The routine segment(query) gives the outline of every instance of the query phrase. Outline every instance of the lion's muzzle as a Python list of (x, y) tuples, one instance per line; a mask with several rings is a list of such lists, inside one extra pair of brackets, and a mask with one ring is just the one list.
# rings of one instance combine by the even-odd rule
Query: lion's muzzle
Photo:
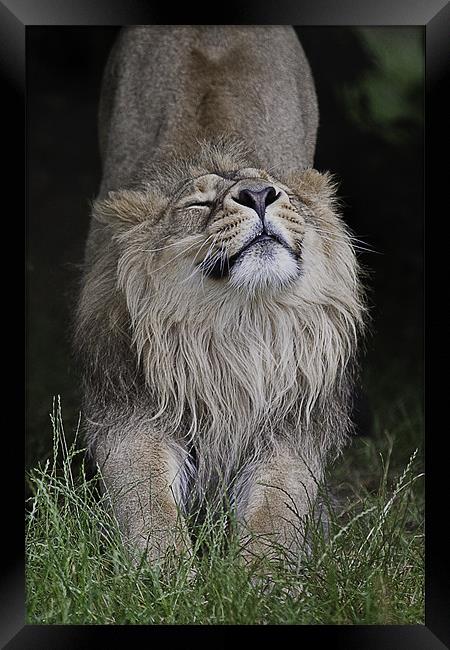
[(222, 207), (209, 226), (209, 235), (215, 239), (209, 255), (200, 264), (204, 275), (213, 279), (229, 278), (233, 285), (250, 288), (274, 285), (279, 286), (283, 285), (299, 276), (300, 269), (299, 262), (300, 251), (299, 247), (303, 223), (301, 217), (295, 212), (285, 191), (274, 184), (268, 184), (266, 180), (255, 178), (247, 178), (236, 183), (224, 197)]

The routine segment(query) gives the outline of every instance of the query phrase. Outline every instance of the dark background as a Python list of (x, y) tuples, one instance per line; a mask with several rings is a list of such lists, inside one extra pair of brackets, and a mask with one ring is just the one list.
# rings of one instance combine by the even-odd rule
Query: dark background
[[(320, 122), (315, 168), (333, 171), (339, 181), (344, 217), (357, 236), (375, 252), (360, 252), (360, 260), (369, 273), (367, 280), (372, 323), (362, 363), (362, 383), (375, 425), (371, 435), (380, 435), (399, 411), (415, 422), (422, 408), (423, 336), (423, 28), (395, 28), (305, 27), (297, 30), (311, 65), (319, 100)], [(89, 202), (96, 196), (101, 172), (97, 144), (97, 109), (102, 71), (118, 29), (114, 27), (32, 27), (27, 29), (28, 218), (27, 223), (27, 468), (46, 458), (51, 449), (52, 431), (49, 417), (53, 396), (61, 395), (62, 410), (69, 439), (76, 428), (80, 407), (79, 377), (76, 360), (72, 358), (70, 338), (71, 315), (78, 288), (84, 246), (89, 222)], [(421, 442), (421, 426), (416, 426), (417, 443)]]

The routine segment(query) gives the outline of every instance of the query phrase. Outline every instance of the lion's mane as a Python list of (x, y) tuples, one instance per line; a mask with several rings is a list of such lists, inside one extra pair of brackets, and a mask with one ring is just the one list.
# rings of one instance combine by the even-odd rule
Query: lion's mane
[(195, 446), (199, 460), (195, 491), (202, 496), (208, 491), (212, 468), (228, 483), (238, 470), (285, 441), (308, 459), (325, 458), (339, 452), (351, 427), (350, 412), (357, 339), (362, 329), (364, 309), (358, 266), (348, 231), (338, 215), (332, 179), (309, 169), (300, 173), (277, 169), (278, 176), (310, 208), (327, 253), (318, 260), (310, 259), (311, 275), (283, 291), (266, 291), (251, 296), (205, 283), (202, 291), (190, 291), (190, 281), (176, 282), (169, 266), (161, 270), (149, 251), (156, 250), (161, 239), (157, 216), (149, 226), (149, 215), (159, 214), (170, 204), (173, 188), (185, 180), (218, 169), (222, 172), (255, 164), (255, 158), (237, 141), (223, 138), (217, 142), (199, 142), (198, 155), (181, 161), (175, 154), (140, 171), (136, 183), (119, 195), (115, 193), (93, 205), (99, 245), (89, 261), (78, 311), (76, 340), (85, 360), (87, 397), (85, 406), (90, 421), (89, 440), (93, 446), (106, 427), (122, 436), (131, 412), (144, 409), (148, 416), (141, 426), (154, 428), (185, 451)]

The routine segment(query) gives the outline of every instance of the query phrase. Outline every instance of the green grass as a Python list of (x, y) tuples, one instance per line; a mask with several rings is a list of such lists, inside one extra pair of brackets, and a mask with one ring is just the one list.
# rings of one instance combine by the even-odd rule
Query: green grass
[(391, 624), (424, 623), (423, 477), (419, 450), (413, 446), (420, 424), (417, 415), (409, 419), (404, 408), (397, 405), (388, 418), (390, 430), (381, 430), (379, 424), (372, 440), (356, 439), (330, 473), (339, 504), (322, 494), (330, 521), (327, 535), (312, 516), (308, 523), (310, 549), (296, 570), (286, 560), (261, 560), (245, 567), (239, 559), (239, 543), (233, 537), (226, 546), (221, 526), (205, 523), (198, 534), (205, 551), (195, 553), (193, 558), (169, 556), (164, 567), (153, 567), (144, 561), (137, 566), (132, 563), (121, 542), (117, 524), (98, 492), (98, 477), (88, 479), (85, 472), (84, 452), (76, 442), (67, 446), (59, 406), (53, 414), (54, 442), (53, 455), (44, 465), (33, 470), (28, 477), (34, 494), (28, 502), (26, 533), (27, 561), (27, 623), (62, 624)]

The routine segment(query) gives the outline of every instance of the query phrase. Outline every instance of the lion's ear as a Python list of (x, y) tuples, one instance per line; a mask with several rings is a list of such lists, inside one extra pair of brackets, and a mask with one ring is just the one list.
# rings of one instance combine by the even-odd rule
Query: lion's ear
[(327, 172), (322, 173), (312, 168), (299, 171), (290, 171), (286, 176), (286, 184), (304, 203), (309, 204), (318, 200), (328, 202), (332, 205), (336, 202), (336, 191), (338, 184), (331, 173)]
[(144, 221), (151, 221), (157, 217), (166, 206), (167, 203), (162, 196), (156, 193), (131, 190), (121, 190), (119, 191), (110, 191), (106, 198), (94, 201), (92, 212), (94, 218), (101, 223), (107, 224), (122, 223), (122, 225), (135, 225)]

